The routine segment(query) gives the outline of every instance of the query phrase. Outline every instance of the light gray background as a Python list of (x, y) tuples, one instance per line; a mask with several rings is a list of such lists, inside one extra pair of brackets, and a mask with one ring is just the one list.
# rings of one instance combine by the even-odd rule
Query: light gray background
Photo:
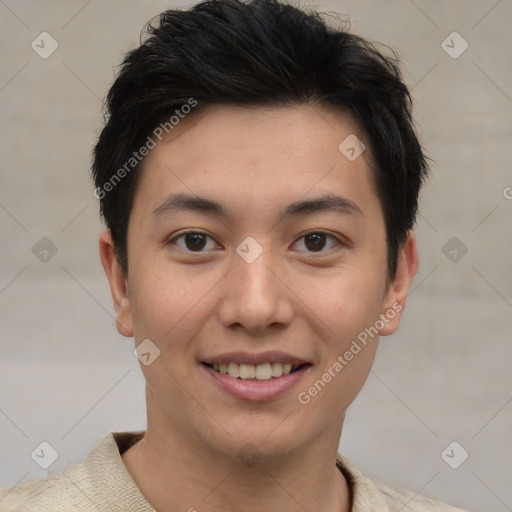
[[(350, 14), (353, 31), (398, 49), (415, 102), (415, 113), (423, 145), (433, 160), (433, 175), (423, 192), (417, 229), (421, 263), (399, 332), (381, 340), (378, 355), (367, 384), (348, 412), (340, 449), (370, 476), (472, 510), (512, 511), (512, 413), (511, 342), (512, 284), (511, 276), (512, 208), (512, 138), (512, 2), (508, 0), (401, 0), (379, 1), (346, 0), (308, 4), (320, 9)], [(101, 104), (124, 52), (136, 46), (143, 24), (165, 8), (188, 6), (164, 1), (79, 0), (55, 1), (0, 0), (0, 228), (1, 244), (0, 305), (0, 488), (40, 478), (81, 460), (107, 432), (145, 428), (144, 384), (138, 361), (132, 354), (134, 340), (121, 337), (115, 329), (111, 297), (98, 256), (97, 239), (102, 228), (89, 176), (90, 151), (102, 125)], [(47, 471), (39, 468), (29, 455), (44, 440), (56, 448), (59, 458)], [(41, 59), (30, 44), (42, 31), (48, 31), (60, 46), (48, 59)], [(455, 440), (470, 454), (458, 469), (451, 469), (441, 458), (442, 451)], [(467, 50), (455, 60), (440, 45), (455, 30), (470, 44)], [(38, 260), (31, 248), (43, 237), (48, 237), (59, 250), (46, 264)], [(443, 247), (454, 235), (469, 249), (455, 264), (443, 252)]]

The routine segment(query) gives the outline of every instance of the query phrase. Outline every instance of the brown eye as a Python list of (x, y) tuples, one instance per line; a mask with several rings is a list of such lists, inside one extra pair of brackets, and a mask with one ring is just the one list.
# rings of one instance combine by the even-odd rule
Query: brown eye
[(186, 247), (191, 250), (200, 250), (205, 247), (206, 240), (206, 236), (200, 233), (187, 233), (184, 238)]
[[(327, 233), (320, 231), (314, 231), (316, 232), (311, 232), (304, 235), (299, 239), (300, 241), (304, 240), (303, 244), (306, 248), (306, 252), (325, 252), (329, 249), (340, 243), (335, 237)], [(333, 241), (330, 248), (328, 245), (328, 241), (329, 239)], [(324, 250), (326, 246), (327, 246), (327, 250)]]
[(322, 249), (325, 245), (326, 235), (322, 233), (313, 233), (305, 236), (305, 243), (307, 248), (313, 251), (317, 251)]
[[(189, 231), (180, 234), (173, 238), (174, 239), (169, 240), (168, 244), (177, 246), (181, 249), (188, 252), (206, 252), (202, 250), (208, 245), (208, 239), (210, 239), (213, 243), (213, 239), (205, 233), (200, 232), (196, 231)], [(214, 248), (216, 245), (214, 242), (213, 244)], [(178, 243), (179, 240), (182, 243)]]

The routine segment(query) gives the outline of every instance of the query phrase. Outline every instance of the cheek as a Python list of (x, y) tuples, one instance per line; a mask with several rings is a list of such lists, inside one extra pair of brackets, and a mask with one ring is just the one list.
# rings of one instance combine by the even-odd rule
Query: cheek
[(342, 415), (363, 386), (373, 362), (378, 344), (378, 336), (374, 326), (379, 317), (382, 291), (379, 285), (382, 279), (367, 272), (366, 278), (362, 273), (349, 279), (331, 280), (329, 285), (315, 289), (314, 298), (309, 304), (313, 310), (322, 321), (322, 338), (321, 349), (322, 353), (320, 365), (316, 370), (304, 383), (300, 390), (303, 394), (299, 398), (299, 404), (308, 405), (309, 412), (315, 410), (321, 415), (328, 415), (334, 418), (337, 414)]
[(347, 377), (347, 382), (342, 386), (350, 387), (362, 378), (364, 379), (374, 359), (378, 341), (378, 333), (375, 328), (375, 324), (379, 317), (379, 304), (373, 296), (354, 293), (348, 298), (339, 299), (338, 307), (331, 306), (330, 316), (326, 319), (329, 323), (329, 331), (324, 341), (325, 356), (323, 370), (329, 369), (333, 372), (345, 376), (340, 379), (334, 379), (339, 381)]
[(333, 421), (342, 416), (359, 393), (367, 378), (374, 360), (378, 343), (378, 336), (367, 338), (363, 344), (358, 338), (358, 334), (363, 331), (356, 329), (353, 336), (333, 337), (330, 341), (327, 348), (327, 357), (319, 367), (303, 383), (297, 396), (298, 402), (305, 407), (309, 417), (319, 417), (328, 418)]
[(135, 279), (136, 285), (133, 290), (132, 307), (135, 340), (150, 339), (163, 349), (173, 351), (180, 346), (180, 340), (189, 340), (201, 325), (200, 318), (206, 314), (208, 292), (216, 283), (205, 275), (200, 278), (188, 276), (182, 272), (153, 268), (151, 272)]
[(333, 340), (330, 344), (343, 346), (343, 342), (353, 339), (366, 327), (373, 324), (378, 318), (383, 298), (382, 275), (370, 271), (354, 272), (347, 271), (320, 281), (313, 278), (304, 283), (301, 292), (301, 298), (310, 310), (314, 312), (323, 323), (329, 338)]

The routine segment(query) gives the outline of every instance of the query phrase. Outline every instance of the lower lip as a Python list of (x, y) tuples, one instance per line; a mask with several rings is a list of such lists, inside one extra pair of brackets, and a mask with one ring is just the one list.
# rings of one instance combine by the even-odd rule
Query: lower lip
[(251, 380), (245, 380), (231, 377), (227, 374), (223, 374), (212, 369), (203, 364), (199, 364), (208, 374), (223, 390), (236, 398), (243, 400), (256, 401), (262, 401), (275, 399), (282, 396), (297, 384), (308, 370), (311, 366), (305, 366), (294, 372), (277, 378), (273, 378), (267, 381)]

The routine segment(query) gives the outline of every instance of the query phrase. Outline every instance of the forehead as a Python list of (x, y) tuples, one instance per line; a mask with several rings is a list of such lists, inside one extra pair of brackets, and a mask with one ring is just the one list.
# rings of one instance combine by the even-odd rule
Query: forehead
[(364, 147), (357, 144), (365, 138), (355, 120), (345, 112), (308, 105), (290, 107), (250, 108), (221, 105), (208, 108), (185, 117), (146, 157), (135, 198), (134, 207), (148, 212), (156, 207), (172, 192), (181, 192), (230, 203), (254, 214), (249, 207), (287, 201), (291, 203), (308, 196), (324, 196), (330, 192), (342, 193), (355, 203), (375, 203), (376, 197), (373, 188), (369, 163), (370, 157), (368, 145), (358, 158), (354, 158)]

